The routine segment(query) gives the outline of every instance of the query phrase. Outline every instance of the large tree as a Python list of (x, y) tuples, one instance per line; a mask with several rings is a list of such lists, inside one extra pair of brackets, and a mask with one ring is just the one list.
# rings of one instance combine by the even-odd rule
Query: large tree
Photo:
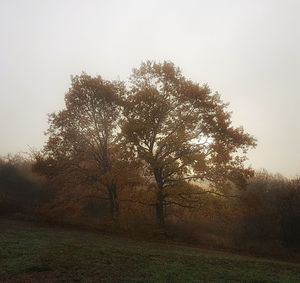
[(200, 182), (209, 187), (208, 191), (217, 193), (230, 186), (242, 186), (246, 178), (253, 173), (251, 169), (244, 167), (245, 155), (249, 147), (255, 146), (255, 139), (243, 131), (242, 127), (236, 128), (232, 126), (231, 115), (227, 110), (227, 105), (222, 102), (218, 93), (212, 94), (207, 85), (202, 86), (187, 79), (182, 75), (181, 71), (170, 62), (158, 63), (148, 61), (141, 65), (139, 69), (134, 69), (130, 80), (131, 84), (128, 92), (124, 114), (123, 133), (128, 143), (134, 150), (139, 159), (143, 161), (149, 173), (153, 176), (154, 186), (148, 188), (154, 188), (157, 223), (162, 227), (165, 222), (165, 209), (167, 205), (177, 205), (188, 207), (198, 201), (197, 196), (204, 192), (199, 187)]
[(65, 96), (65, 109), (62, 110), (49, 116), (49, 128), (47, 132), (48, 140), (42, 154), (37, 156), (37, 163), (35, 167), (51, 178), (59, 179), (63, 183), (69, 183), (69, 185), (75, 185), (83, 182), (85, 185), (92, 184), (102, 190), (104, 189), (110, 206), (110, 211), (113, 218), (117, 218), (119, 209), (117, 181), (119, 172), (120, 162), (117, 155), (120, 150), (117, 140), (119, 132), (119, 125), (121, 109), (120, 102), (120, 96), (122, 92), (123, 84), (103, 80), (100, 76), (92, 77), (84, 73), (80, 75), (72, 77), (71, 82), (71, 86)]

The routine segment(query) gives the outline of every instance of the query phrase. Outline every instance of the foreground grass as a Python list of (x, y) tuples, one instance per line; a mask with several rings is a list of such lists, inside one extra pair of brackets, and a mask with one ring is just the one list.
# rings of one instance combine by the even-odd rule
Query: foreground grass
[(288, 263), (252, 258), (217, 252), (204, 251), (197, 249), (180, 246), (141, 242), (114, 237), (105, 236), (95, 233), (58, 228), (44, 227), (24, 222), (11, 221), (0, 219), (0, 282), (113, 282), (224, 282), (300, 282), (300, 265)]

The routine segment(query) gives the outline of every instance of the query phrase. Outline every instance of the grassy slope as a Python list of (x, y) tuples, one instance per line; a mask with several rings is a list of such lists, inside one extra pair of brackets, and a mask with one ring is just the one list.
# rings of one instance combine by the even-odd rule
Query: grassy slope
[(32, 224), (0, 219), (0, 282), (133, 282), (277, 282), (300, 282), (300, 265), (288, 263), (245, 257), (218, 252), (213, 252), (180, 246), (141, 242), (114, 237), (109, 237), (94, 233), (58, 228), (44, 227)]

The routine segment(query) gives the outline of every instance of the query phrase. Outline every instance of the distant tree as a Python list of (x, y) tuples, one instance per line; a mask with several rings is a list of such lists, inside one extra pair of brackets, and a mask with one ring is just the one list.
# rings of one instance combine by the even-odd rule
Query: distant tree
[(289, 181), (287, 185), (281, 190), (280, 194), (275, 192), (277, 199), (276, 198), (278, 208), (282, 237), (282, 241), (286, 247), (291, 248), (296, 248), (300, 252), (300, 179), (296, 178)]
[(263, 243), (265, 248), (268, 246), (274, 249), (274, 245), (278, 246), (282, 245), (286, 248), (299, 250), (300, 246), (300, 179), (289, 179), (279, 174), (272, 174), (264, 170), (256, 172), (252, 178), (248, 181), (247, 190), (241, 191), (240, 194), (241, 216), (239, 226), (240, 229), (236, 229), (236, 235), (240, 245), (244, 245), (248, 242)]
[(48, 141), (42, 152), (36, 156), (37, 161), (35, 165), (35, 170), (46, 175), (49, 178), (54, 178), (59, 179), (59, 181), (75, 185), (80, 183), (91, 184), (98, 187), (101, 191), (105, 190), (106, 196), (109, 202), (111, 216), (115, 219), (118, 215), (119, 207), (117, 182), (120, 174), (117, 168), (126, 167), (120, 160), (120, 148), (117, 142), (119, 130), (120, 112), (121, 110), (120, 101), (121, 90), (123, 87), (122, 83), (115, 83), (104, 80), (100, 77), (92, 77), (84, 73), (83, 74), (72, 77), (71, 86), (65, 97), (65, 109), (56, 113), (52, 113), (49, 117)]
[(153, 176), (154, 186), (149, 186), (155, 194), (153, 203), (156, 207), (156, 219), (160, 227), (164, 226), (165, 220), (165, 208), (169, 205), (177, 205), (190, 208), (199, 202), (197, 196), (207, 192), (200, 189), (199, 182), (203, 182), (210, 187), (209, 191), (217, 193), (233, 185), (238, 186), (244, 185), (246, 178), (252, 174), (252, 170), (244, 167), (245, 155), (249, 147), (255, 147), (255, 139), (244, 132), (242, 128), (236, 128), (232, 126), (231, 115), (226, 109), (227, 105), (222, 102), (218, 93), (212, 94), (207, 85), (201, 86), (185, 78), (179, 69), (175, 67), (173, 63), (167, 62), (160, 64), (148, 61), (138, 69), (134, 69), (124, 111), (123, 133), (128, 143), (134, 150), (139, 159), (143, 161), (149, 173)]
[(47, 189), (44, 185), (42, 179), (31, 171), (32, 160), (23, 154), (9, 154), (0, 158), (0, 213), (3, 212), (7, 213), (12, 212), (27, 212), (25, 213), (33, 212), (34, 208), (44, 203), (49, 196)]

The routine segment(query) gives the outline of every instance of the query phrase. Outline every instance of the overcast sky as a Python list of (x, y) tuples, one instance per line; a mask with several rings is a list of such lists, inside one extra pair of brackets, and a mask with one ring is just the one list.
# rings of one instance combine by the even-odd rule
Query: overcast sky
[(256, 169), (265, 168), (274, 173), (279, 172), (287, 176), (294, 176), (300, 173), (300, 96), (299, 92), (300, 72), (300, 0), (198, 0), (172, 1), (162, 0), (148, 1), (136, 0), (132, 1), (52, 0), (0, 0), (0, 154), (29, 150), (28, 146), (39, 149), (45, 141), (43, 134), (47, 127), (47, 114), (62, 108), (64, 95), (70, 84), (70, 75), (85, 71), (92, 75), (100, 75), (106, 79), (127, 79), (133, 67), (139, 66), (141, 62), (148, 59), (160, 61), (171, 60), (182, 69), (184, 75), (191, 79), (200, 83), (208, 83), (212, 90), (220, 92), (223, 100), (230, 103), (230, 109), (233, 113), (233, 121), (236, 126), (241, 125), (258, 139), (258, 147), (249, 153), (249, 162)]

